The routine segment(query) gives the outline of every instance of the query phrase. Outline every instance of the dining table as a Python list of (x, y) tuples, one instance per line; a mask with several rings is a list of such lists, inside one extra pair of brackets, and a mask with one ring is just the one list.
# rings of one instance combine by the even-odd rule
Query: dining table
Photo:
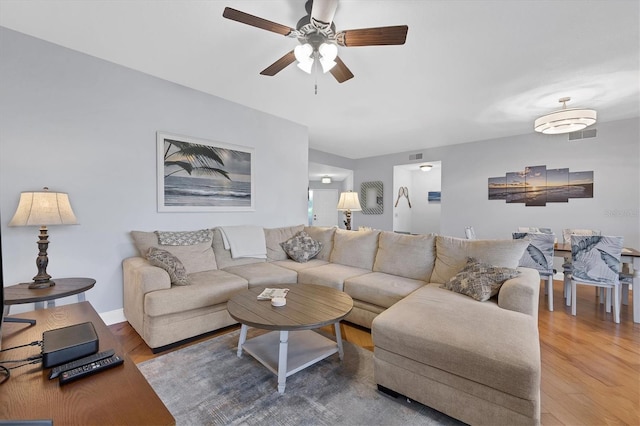
[[(621, 264), (631, 264), (633, 270), (632, 281), (632, 294), (633, 316), (633, 323), (640, 323), (640, 251), (633, 248), (623, 248), (621, 255)], [(571, 262), (571, 243), (557, 243), (554, 247), (554, 257), (562, 257)], [(571, 272), (567, 268), (565, 265), (565, 273)]]

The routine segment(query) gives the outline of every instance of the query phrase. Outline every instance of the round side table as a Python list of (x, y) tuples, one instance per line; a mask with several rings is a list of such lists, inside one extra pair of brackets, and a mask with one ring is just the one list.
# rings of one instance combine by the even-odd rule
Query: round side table
[(85, 301), (85, 297), (84, 292), (92, 288), (96, 283), (95, 279), (89, 278), (58, 278), (53, 280), (56, 284), (50, 287), (39, 289), (29, 289), (28, 286), (32, 283), (22, 283), (10, 286), (4, 288), (4, 316), (8, 316), (11, 305), (31, 303), (35, 303), (37, 309), (43, 309), (45, 300), (47, 303), (47, 307), (55, 307), (55, 299), (57, 299), (73, 295), (77, 295), (79, 301)]

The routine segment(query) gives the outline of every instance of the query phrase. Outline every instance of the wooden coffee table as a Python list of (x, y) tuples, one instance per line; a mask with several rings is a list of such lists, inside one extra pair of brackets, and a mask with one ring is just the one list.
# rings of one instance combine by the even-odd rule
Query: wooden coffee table
[[(348, 315), (353, 307), (353, 299), (344, 292), (328, 287), (304, 284), (290, 284), (286, 285), (269, 285), (268, 288), (289, 288), (286, 306), (274, 307), (269, 300), (258, 300), (257, 297), (265, 287), (255, 287), (237, 294), (229, 300), (227, 307), (229, 314), (242, 324), (238, 346), (237, 355), (241, 358), (243, 349), (278, 376), (278, 393), (284, 393), (287, 377), (335, 353), (342, 359), (343, 351), (339, 321)], [(334, 341), (312, 330), (334, 323), (336, 337)], [(246, 340), (248, 326), (275, 331)]]

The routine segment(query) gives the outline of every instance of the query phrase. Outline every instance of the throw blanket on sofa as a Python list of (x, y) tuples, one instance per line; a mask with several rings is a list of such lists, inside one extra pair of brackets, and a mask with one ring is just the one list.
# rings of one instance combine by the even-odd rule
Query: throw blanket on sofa
[(225, 249), (230, 249), (232, 258), (248, 257), (266, 259), (266, 242), (263, 227), (247, 225), (249, 226), (228, 226), (220, 227)]

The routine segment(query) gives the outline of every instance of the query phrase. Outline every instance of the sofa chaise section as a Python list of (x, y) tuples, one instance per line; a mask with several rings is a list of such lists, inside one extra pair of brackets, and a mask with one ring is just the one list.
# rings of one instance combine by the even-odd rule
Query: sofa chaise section
[(537, 322), (537, 309), (540, 281), (539, 275), (534, 269), (518, 268), (521, 274), (504, 282), (497, 296), (484, 303), (441, 287), (455, 275), (469, 256), (500, 266), (514, 268), (525, 247), (509, 241), (494, 241), (482, 240), (471, 242), (448, 237), (437, 237), (435, 265), (430, 284), (419, 288), (378, 315), (372, 322), (372, 336), (374, 343), (374, 374), (376, 382), (382, 389), (403, 395), (470, 424), (511, 424), (537, 425), (540, 421), (540, 355)]

